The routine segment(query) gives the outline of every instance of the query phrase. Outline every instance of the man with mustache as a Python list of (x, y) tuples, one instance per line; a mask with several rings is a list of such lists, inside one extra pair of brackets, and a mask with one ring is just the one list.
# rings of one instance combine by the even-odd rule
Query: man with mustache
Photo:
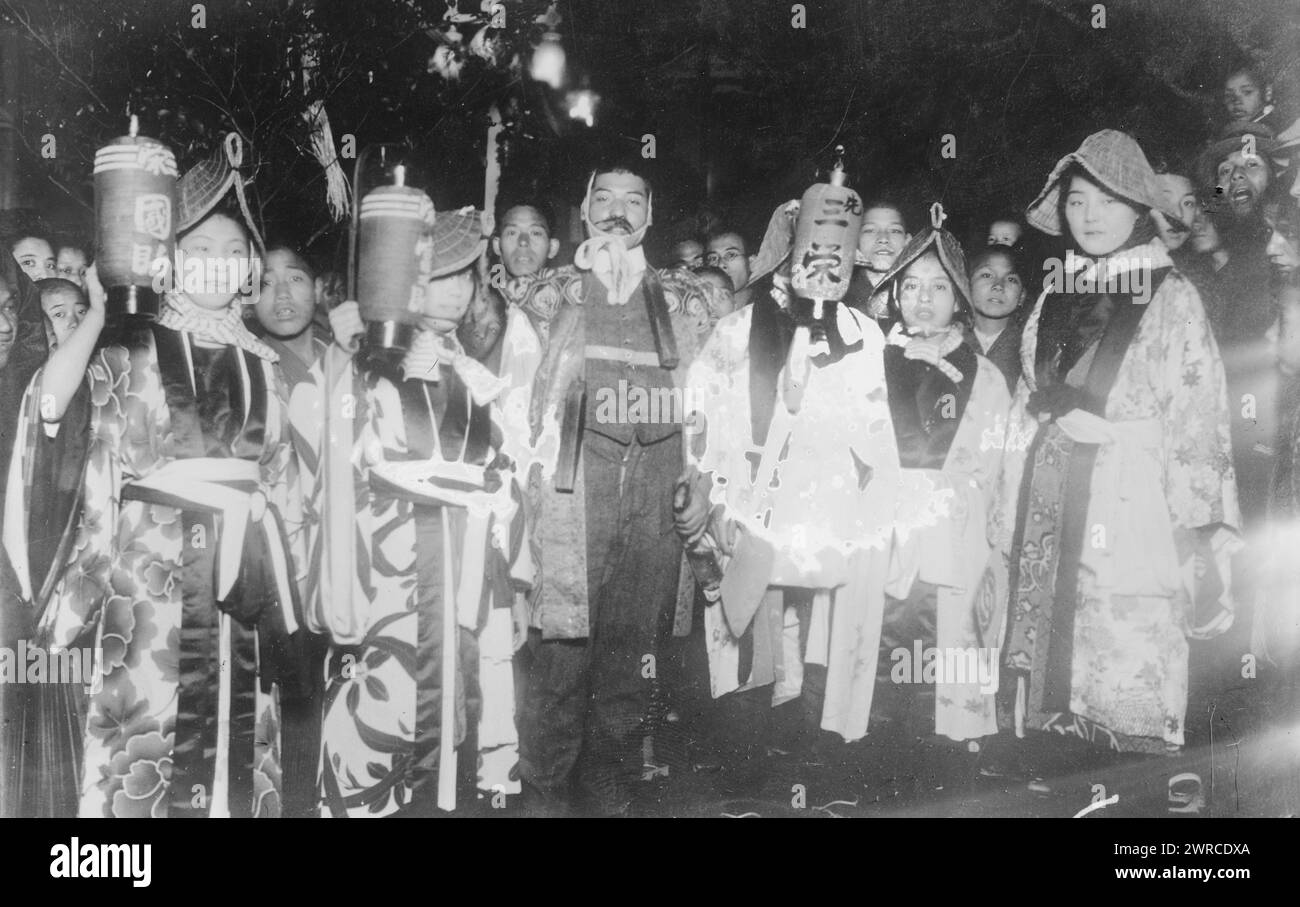
[(536, 290), (553, 308), (546, 322), (549, 344), (534, 387), (531, 428), (538, 447), (558, 434), (562, 456), (552, 475), (549, 462), (533, 473), (529, 498), (536, 517), (534, 540), (541, 575), (532, 603), (526, 686), (520, 712), (521, 765), (526, 802), (550, 813), (570, 807), (575, 782), (583, 811), (616, 816), (630, 811), (634, 781), (640, 778), (652, 683), (659, 675), (660, 644), (673, 631), (682, 636), (689, 630), (690, 586), (680, 592), (682, 550), (672, 530), (672, 486), (683, 465), (683, 433), (679, 406), (645, 410), (636, 400), (678, 398), (699, 336), (709, 329), (703, 289), (694, 275), (680, 269), (661, 271), (648, 266), (641, 242), (652, 222), (649, 179), (629, 167), (604, 167), (593, 174), (581, 209), (588, 238), (578, 249), (573, 267), (563, 268)]

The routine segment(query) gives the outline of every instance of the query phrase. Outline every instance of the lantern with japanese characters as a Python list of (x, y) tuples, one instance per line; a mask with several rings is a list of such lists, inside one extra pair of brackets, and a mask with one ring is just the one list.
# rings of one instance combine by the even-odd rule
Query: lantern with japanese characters
[(844, 297), (851, 278), (863, 214), (863, 202), (859, 195), (846, 185), (846, 174), (840, 159), (832, 170), (829, 183), (816, 183), (803, 194), (797, 220), (791, 262), (791, 286), (797, 296), (816, 301), (838, 301)]
[(96, 271), (107, 293), (107, 305), (110, 316), (133, 315), (156, 318), (162, 292), (168, 287), (175, 246), (175, 215), (177, 208), (177, 165), (172, 150), (155, 139), (137, 135), (137, 118), (132, 115), (129, 135), (117, 138), (96, 152), (93, 171), (96, 221)]
[(422, 277), (431, 269), (432, 232), (435, 216), (433, 203), (422, 190), (404, 185), (404, 167), (398, 165), (394, 171), (394, 184), (377, 187), (365, 195), (359, 208), (357, 288), (361, 317), (366, 323), (365, 345), (374, 353), (407, 351), (414, 335), (424, 290)]

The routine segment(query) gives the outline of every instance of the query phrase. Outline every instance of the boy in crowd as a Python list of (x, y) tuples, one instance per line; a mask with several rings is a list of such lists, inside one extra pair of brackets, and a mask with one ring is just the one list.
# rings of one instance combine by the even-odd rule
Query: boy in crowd
[(995, 244), (976, 251), (969, 264), (972, 309), (971, 314), (972, 330), (965, 335), (966, 343), (996, 365), (1006, 380), (1009, 391), (1013, 393), (1021, 372), (1020, 347), (1022, 323), (1020, 308), (1026, 296), (1022, 256), (1013, 248)]
[(751, 261), (744, 238), (737, 231), (726, 229), (710, 236), (705, 261), (707, 265), (720, 269), (730, 278), (736, 308), (751, 303), (752, 288), (748, 286), (751, 272)]
[(693, 271), (697, 271), (704, 265), (705, 257), (705, 250), (703, 245), (697, 238), (689, 237), (678, 241), (672, 248), (670, 268), (682, 268)]
[(1007, 216), (996, 219), (991, 222), (988, 230), (987, 245), (1017, 246), (1022, 238), (1024, 230), (1023, 226), (1015, 216)]
[[(533, 326), (541, 336), (558, 300), (550, 300), (550, 293), (538, 294), (538, 290), (556, 271), (548, 265), (559, 252), (560, 243), (553, 235), (555, 218), (544, 202), (529, 200), (505, 206), (497, 223), (497, 235), (491, 239), (491, 248), (501, 268), (493, 268), (490, 283), (507, 305), (522, 308)], [(502, 312), (482, 311), (480, 306), (466, 317), (470, 323), (459, 335), (469, 352), (478, 359), (487, 352), (478, 347), (494, 347), (484, 336), (490, 333), (494, 342), (501, 330)]]
[(57, 244), (57, 250), (55, 268), (58, 277), (65, 279), (81, 287), (85, 287), (85, 274), (90, 261), (88, 253), (82, 246), (68, 239), (64, 239)]
[(892, 266), (911, 236), (907, 228), (901, 205), (891, 200), (878, 199), (867, 204), (860, 232), (855, 266), (848, 291), (843, 301), (846, 305), (864, 312), (878, 319), (886, 315), (884, 299), (873, 300), (874, 291), (885, 274)]

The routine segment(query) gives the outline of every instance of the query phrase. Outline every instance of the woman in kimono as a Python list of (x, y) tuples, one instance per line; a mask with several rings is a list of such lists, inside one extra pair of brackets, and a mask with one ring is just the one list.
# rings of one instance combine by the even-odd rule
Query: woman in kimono
[[(343, 389), (355, 406), (354, 419), (338, 426), (326, 455), (326, 572), (338, 578), (313, 621), (330, 632), (321, 761), (322, 816), (428, 815), (434, 807), (450, 811), (478, 788), (497, 794), (507, 791), (509, 768), (489, 757), (478, 773), (473, 731), (482, 728), (488, 750), (500, 749), (502, 720), (512, 723), (514, 681), (507, 667), (524, 620), (510, 567), (526, 549), (518, 532), (519, 498), (511, 449), (502, 428), (512, 417), (526, 426), (528, 384), (542, 351), (525, 316), (510, 318), (503, 332), (499, 375), (463, 351), (454, 334), (472, 301), (487, 286), (481, 268), (486, 243), (478, 211), (440, 213), (421, 251), (422, 297), (418, 333), (410, 351), (397, 364), (364, 355), (351, 363), (350, 378), (333, 386), (335, 399)], [(337, 342), (349, 346), (362, 329), (355, 302), (346, 302), (330, 314)], [(330, 533), (338, 518), (351, 522), (348, 533)], [(355, 583), (345, 590), (342, 577), (350, 571)], [(338, 482), (340, 470), (349, 474), (351, 484)], [(457, 748), (464, 757), (457, 771)]]
[(1124, 133), (1108, 130), (1089, 136), (1078, 149), (1060, 160), (1028, 212), (1030, 225), (1053, 236), (1068, 231), (1068, 251), (1027, 321), (1022, 343), (1022, 374), (1012, 406), (997, 531), (1000, 549), (1012, 577), (1006, 664), (1017, 674), (1016, 728), (1073, 735), (1110, 750), (1155, 753), (1176, 751), (1183, 745), (1188, 686), (1188, 638), (1210, 639), (1231, 625), (1228, 559), (1241, 544), (1224, 372), (1198, 293), (1173, 266), (1149, 215), (1163, 197), (1138, 143)]
[(196, 268), (176, 275), (179, 288), (167, 291), (158, 321), (129, 323), (90, 359), (89, 447), (81, 490), (82, 508), (69, 563), (40, 619), (37, 638), (47, 647), (64, 645), (93, 631), (97, 670), (85, 730), (79, 813), (84, 816), (279, 816), (280, 804), (278, 697), (302, 684), (289, 642), (299, 623), (293, 556), (300, 504), (276, 354), (244, 327), (238, 303), (240, 287), (231, 272), (249, 273), (250, 230), (235, 217), (213, 209), (221, 195), (191, 191), (182, 179), (179, 251), (204, 263), (204, 278), (193, 285)]
[[(1003, 459), (1001, 437), (1011, 399), (999, 369), (964, 342), (963, 323), (970, 317), (971, 297), (963, 253), (955, 238), (940, 226), (940, 214), (933, 227), (912, 239), (877, 287), (886, 290), (892, 325), (884, 352), (884, 372), (903, 479), (894, 545), (894, 571), (886, 594), (880, 641), (874, 721), (888, 724), (902, 705), (905, 718), (917, 721), (913, 729), (933, 732), (959, 742), (997, 733), (994, 699), (998, 676), (998, 649), (1004, 609), (998, 606), (997, 588), (1005, 588), (990, 569), (988, 523)], [(919, 700), (928, 706), (923, 710), (910, 705)]]

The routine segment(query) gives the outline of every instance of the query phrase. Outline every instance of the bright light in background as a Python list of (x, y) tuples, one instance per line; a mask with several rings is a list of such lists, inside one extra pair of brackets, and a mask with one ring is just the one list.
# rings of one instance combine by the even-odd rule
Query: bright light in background
[(532, 78), (547, 84), (554, 89), (560, 88), (563, 83), (565, 72), (566, 56), (558, 34), (554, 32), (545, 32), (533, 53), (529, 71)]
[(589, 127), (594, 125), (595, 109), (599, 101), (599, 96), (587, 89), (570, 92), (567, 97), (569, 107), (568, 114), (570, 118), (583, 121)]

